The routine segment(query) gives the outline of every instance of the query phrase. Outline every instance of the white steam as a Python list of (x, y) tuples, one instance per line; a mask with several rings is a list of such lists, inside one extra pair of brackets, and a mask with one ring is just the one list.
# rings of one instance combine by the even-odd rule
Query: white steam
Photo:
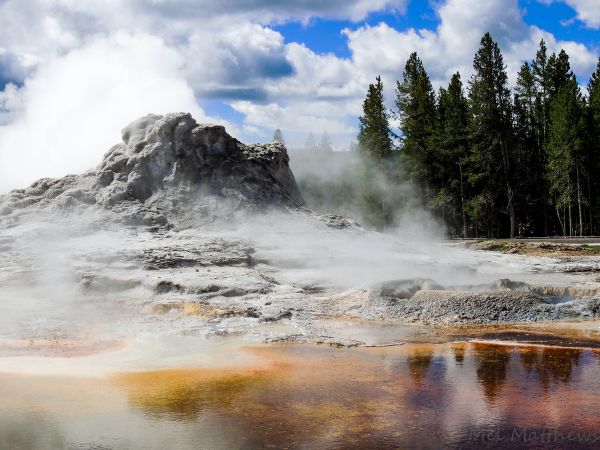
[(100, 37), (93, 39), (86, 45), (39, 67), (20, 89), (9, 88), (0, 99), (0, 106), (12, 111), (8, 124), (0, 127), (0, 193), (27, 185), (41, 177), (56, 177), (71, 173), (79, 173), (96, 165), (107, 150), (120, 140), (119, 132), (124, 125), (150, 112), (187, 111), (198, 120), (205, 120), (206, 116), (197, 103), (193, 91), (181, 73), (183, 60), (177, 51), (166, 46), (161, 39), (143, 34), (134, 35), (120, 33), (108, 38)]
[(403, 279), (430, 278), (445, 287), (470, 286), (487, 283), (502, 278), (518, 279), (530, 274), (532, 269), (530, 262), (510, 260), (504, 257), (443, 245), (441, 234), (436, 235), (429, 229), (424, 216), (411, 219), (406, 216), (400, 226), (384, 234), (357, 228), (341, 230), (327, 227), (322, 223), (304, 218), (298, 215), (273, 212), (244, 219), (239, 226), (225, 232), (225, 236), (240, 238), (250, 241), (257, 250), (256, 258), (265, 260), (277, 270), (273, 275), (283, 282), (301, 286), (318, 286), (330, 289), (366, 288), (378, 282)]

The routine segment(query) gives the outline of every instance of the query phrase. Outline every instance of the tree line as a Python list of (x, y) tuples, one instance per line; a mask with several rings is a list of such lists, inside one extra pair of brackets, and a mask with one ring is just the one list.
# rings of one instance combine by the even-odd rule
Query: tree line
[[(483, 37), (473, 62), (474, 73), (465, 87), (458, 71), (452, 76), (447, 87), (434, 91), (428, 75), (417, 53), (410, 54), (401, 80), (396, 83), (395, 110), (386, 110), (381, 77), (369, 87), (363, 106), (357, 147), (387, 178), (399, 183), (409, 180), (417, 190), (411, 201), (428, 209), (446, 224), (450, 235), (466, 237), (505, 237), (547, 235), (579, 236), (600, 234), (600, 61), (587, 86), (587, 95), (583, 95), (569, 64), (569, 57), (565, 51), (549, 54), (543, 39), (533, 60), (522, 65), (514, 89), (510, 88), (505, 64), (498, 45), (487, 32)], [(393, 223), (394, 199), (382, 191), (374, 191), (371, 200), (375, 222), (381, 229)], [(399, 118), (400, 132), (396, 137), (390, 125), (391, 118)]]
[[(321, 135), (320, 139), (317, 143), (315, 136), (311, 131), (307, 136), (303, 150), (308, 151), (329, 152), (333, 152), (333, 144), (328, 132), (324, 130)], [(286, 142), (281, 129), (277, 128), (274, 133), (272, 140), (272, 142), (277, 142), (281, 143), (285, 145)]]

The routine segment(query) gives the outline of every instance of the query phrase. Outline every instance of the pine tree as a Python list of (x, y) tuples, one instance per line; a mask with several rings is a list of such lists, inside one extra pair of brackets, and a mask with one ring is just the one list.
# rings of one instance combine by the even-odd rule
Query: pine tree
[(582, 100), (576, 80), (573, 76), (569, 81), (559, 88), (552, 98), (550, 109), (550, 126), (547, 147), (548, 154), (547, 177), (549, 183), (550, 193), (554, 196), (557, 215), (565, 236), (574, 234), (574, 228), (573, 205), (577, 204), (579, 215), (579, 235), (583, 234), (583, 171), (585, 167), (582, 136)]
[(569, 57), (565, 51), (561, 50), (558, 55), (552, 54), (549, 59), (547, 65), (548, 91), (550, 99), (557, 95), (560, 89), (568, 83), (570, 82), (574, 75), (570, 67)]
[(326, 130), (324, 131), (319, 142), (318, 147), (317, 146), (318, 151), (325, 153), (328, 153), (333, 151), (333, 145), (330, 137)]
[(373, 157), (382, 164), (386, 160), (391, 156), (393, 148), (389, 123), (389, 115), (385, 107), (383, 95), (383, 84), (379, 75), (376, 79), (376, 84), (370, 84), (366, 98), (363, 104), (363, 115), (359, 119), (360, 124), (359, 128), (358, 141), (361, 151), (365, 152)]
[[(358, 150), (377, 163), (365, 165), (360, 192), (371, 221), (381, 228), (389, 223), (394, 200), (387, 195), (390, 179), (398, 180), (405, 173), (420, 189), (419, 203), (435, 211), (445, 222), (451, 235), (478, 236), (482, 231), (489, 236), (541, 235), (598, 233), (600, 229), (594, 223), (600, 221), (600, 105), (600, 61), (588, 84), (588, 98), (583, 97), (571, 68), (568, 55), (564, 50), (549, 55), (545, 42), (541, 41), (533, 61), (521, 65), (513, 92), (508, 87), (507, 76), (500, 48), (486, 32), (474, 59), (475, 73), (469, 82), (467, 99), (464, 95), (460, 75), (454, 74), (448, 86), (435, 94), (421, 60), (414, 52), (407, 61), (402, 79), (396, 85), (396, 103), (400, 125), (400, 165), (395, 164), (387, 112), (384, 106), (381, 80), (370, 86), (361, 117)], [(403, 205), (410, 200), (404, 196)]]
[(549, 114), (549, 98), (550, 82), (548, 74), (548, 65), (547, 48), (543, 38), (540, 42), (535, 58), (532, 62), (531, 69), (533, 73), (536, 90), (536, 108), (535, 121), (538, 127), (537, 135), (538, 141), (538, 148), (543, 149), (547, 138)]
[(538, 130), (537, 126), (536, 107), (536, 96), (535, 73), (526, 61), (521, 67), (519, 72), (515, 89), (515, 106), (518, 102), (522, 122), (524, 137), (527, 141), (529, 146), (533, 146), (537, 141), (537, 134)]
[(285, 144), (285, 140), (282, 133), (280, 129), (279, 128), (275, 130), (274, 135), (272, 141), (274, 142), (278, 142), (284, 144)]
[(599, 155), (600, 153), (600, 58), (599, 58), (596, 70), (591, 76), (588, 85), (588, 96), (589, 126), (592, 144)]
[(544, 132), (537, 121), (539, 117), (539, 94), (536, 83), (536, 71), (526, 62), (520, 69), (515, 89), (513, 115), (514, 141), (514, 156), (515, 190), (520, 194), (516, 200), (521, 206), (523, 229), (526, 233), (535, 235), (542, 233), (546, 225), (545, 209), (547, 200), (547, 195), (544, 176), (545, 158), (543, 147), (539, 147), (542, 138), (538, 135)]
[[(488, 210), (488, 224), (489, 234), (493, 234), (493, 225), (500, 220), (496, 213), (500, 204), (505, 202), (510, 222), (509, 231), (510, 237), (514, 237), (516, 233), (515, 193), (513, 187), (513, 152), (511, 140), (511, 101), (506, 70), (500, 49), (488, 32), (482, 38), (480, 47), (474, 58), (475, 73), (469, 83), (469, 97), (472, 115), (471, 132), (476, 173), (471, 174), (471, 181), (480, 189), (474, 205), (479, 211), (484, 204)], [(498, 196), (501, 189), (505, 190), (506, 196)]]
[[(558, 224), (565, 235), (574, 235), (573, 205), (576, 201), (579, 214), (578, 221), (579, 235), (583, 234), (583, 217), (582, 210), (585, 202), (583, 192), (583, 183), (588, 177), (587, 164), (583, 162), (589, 158), (583, 143), (585, 139), (583, 101), (577, 85), (576, 79), (570, 67), (569, 57), (565, 51), (561, 50), (558, 55), (552, 54), (548, 60), (546, 71), (547, 75), (549, 113), (547, 142), (545, 147), (546, 159), (546, 176), (549, 193), (549, 203), (553, 205), (555, 210), (564, 212), (556, 216)], [(558, 136), (566, 127), (571, 127), (568, 135)], [(567, 111), (575, 116), (569, 118), (565, 116)], [(566, 173), (557, 173), (561, 168), (569, 171)], [(548, 174), (553, 174), (557, 177), (552, 179)]]
[(314, 134), (310, 132), (307, 137), (304, 146), (304, 150), (307, 151), (315, 151), (317, 147)]
[(406, 63), (402, 82), (397, 82), (396, 93), (396, 105), (401, 123), (400, 128), (402, 133), (401, 140), (402, 159), (410, 177), (421, 189), (425, 205), (435, 197), (437, 187), (436, 172), (434, 168), (435, 156), (433, 139), (436, 115), (435, 95), (428, 75), (417, 53), (412, 53)]
[(359, 119), (360, 124), (359, 128), (358, 141), (359, 150), (364, 157), (364, 170), (360, 177), (362, 204), (363, 211), (371, 218), (371, 224), (377, 228), (383, 229), (392, 222), (392, 216), (386, 191), (385, 182), (380, 184), (380, 180), (385, 180), (389, 163), (392, 155), (393, 147), (388, 113), (385, 107), (383, 93), (383, 84), (379, 75), (375, 84), (370, 84), (367, 95), (363, 103), (363, 114)]
[(459, 73), (457, 71), (452, 77), (447, 89), (440, 89), (438, 97), (436, 129), (435, 130), (435, 141), (437, 157), (437, 162), (440, 167), (439, 171), (443, 174), (443, 185), (438, 192), (436, 199), (440, 204), (445, 204), (450, 208), (448, 215), (444, 214), (447, 223), (452, 227), (451, 234), (457, 234), (460, 229), (463, 237), (468, 237), (468, 223), (466, 205), (468, 197), (467, 175), (468, 167), (468, 103), (465, 97)]
[[(595, 72), (592, 74), (587, 87), (588, 93), (588, 98), (586, 116), (586, 132), (587, 143), (586, 147), (589, 153), (588, 159), (589, 163), (588, 170), (588, 174), (596, 174), (600, 173), (600, 57)], [(597, 176), (588, 176), (587, 188), (589, 205), (590, 234), (594, 234), (593, 226), (595, 217), (593, 212), (593, 208), (600, 203), (598, 197), (598, 193), (600, 190), (600, 181)]]
[[(533, 61), (531, 67), (534, 77), (534, 82), (536, 90), (535, 111), (535, 125), (537, 129), (535, 135), (537, 139), (536, 147), (538, 154), (539, 164), (545, 167), (547, 159), (545, 148), (548, 135), (549, 121), (549, 102), (550, 80), (548, 69), (548, 63), (547, 48), (544, 40), (542, 39), (539, 44), (539, 48)], [(544, 201), (541, 206), (540, 211), (542, 218), (542, 225), (536, 230), (536, 234), (548, 235), (552, 225), (551, 216), (548, 207), (550, 203), (550, 198), (545, 177), (542, 176), (540, 187)]]

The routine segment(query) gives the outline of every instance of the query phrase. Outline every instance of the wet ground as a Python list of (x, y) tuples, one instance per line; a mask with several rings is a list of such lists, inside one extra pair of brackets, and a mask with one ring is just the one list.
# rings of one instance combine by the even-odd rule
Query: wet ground
[[(373, 327), (363, 323), (345, 324), (367, 341), (369, 347), (339, 348), (328, 345), (285, 344), (250, 345), (237, 338), (174, 340), (159, 345), (129, 345), (120, 350), (78, 358), (44, 358), (56, 369), (52, 377), (40, 362), (42, 358), (14, 358), (16, 374), (9, 370), (11, 357), (4, 358), (0, 384), (0, 448), (20, 449), (89, 448), (103, 449), (390, 448), (594, 448), (600, 447), (600, 346), (598, 322), (577, 322), (564, 324), (468, 328), (428, 334), (418, 327)], [(163, 368), (153, 368), (146, 363), (160, 359)], [(126, 358), (127, 349), (139, 359)], [(170, 353), (171, 359), (156, 358)]]

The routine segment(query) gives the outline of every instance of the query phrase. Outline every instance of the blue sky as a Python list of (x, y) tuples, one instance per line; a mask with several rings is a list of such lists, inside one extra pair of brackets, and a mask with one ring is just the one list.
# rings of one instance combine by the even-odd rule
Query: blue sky
[(346, 149), (357, 134), (357, 119), (368, 84), (381, 74), (388, 106), (393, 107), (394, 86), (410, 53), (417, 50), (436, 88), (446, 84), (453, 72), (459, 71), (465, 83), (471, 74), (472, 60), (482, 34), (489, 30), (502, 48), (511, 83), (523, 61), (533, 58), (540, 39), (544, 38), (551, 53), (564, 48), (583, 88), (596, 66), (600, 52), (600, 0), (289, 0), (89, 0), (80, 3), (69, 0), (0, 0), (0, 191), (23, 184), (45, 175), (58, 176), (92, 167), (110, 146), (120, 139), (119, 130), (142, 114), (190, 111), (198, 121), (223, 123), (232, 135), (249, 142), (269, 141), (276, 127), (282, 129), (289, 146), (301, 147), (308, 134), (328, 132), (338, 150)]
[(316, 52), (323, 53), (331, 52), (340, 57), (350, 57), (351, 55), (347, 45), (347, 41), (341, 33), (346, 28), (355, 28), (366, 25), (374, 26), (382, 22), (396, 29), (421, 28), (433, 30), (438, 25), (439, 20), (431, 3), (427, 1), (411, 1), (403, 13), (386, 11), (372, 13), (361, 22), (354, 22), (347, 20), (337, 20), (315, 19), (307, 24), (295, 22), (273, 27), (285, 37), (286, 41), (302, 43)]
[[(535, 25), (552, 33), (558, 38), (562, 40), (571, 40), (583, 43), (596, 50), (600, 48), (600, 31), (596, 28), (592, 28), (577, 19), (577, 12), (573, 7), (561, 2), (544, 3), (534, 0), (522, 1), (521, 4), (525, 12), (524, 17), (525, 21), (531, 25)], [(600, 2), (598, 2), (598, 8), (600, 11)]]

